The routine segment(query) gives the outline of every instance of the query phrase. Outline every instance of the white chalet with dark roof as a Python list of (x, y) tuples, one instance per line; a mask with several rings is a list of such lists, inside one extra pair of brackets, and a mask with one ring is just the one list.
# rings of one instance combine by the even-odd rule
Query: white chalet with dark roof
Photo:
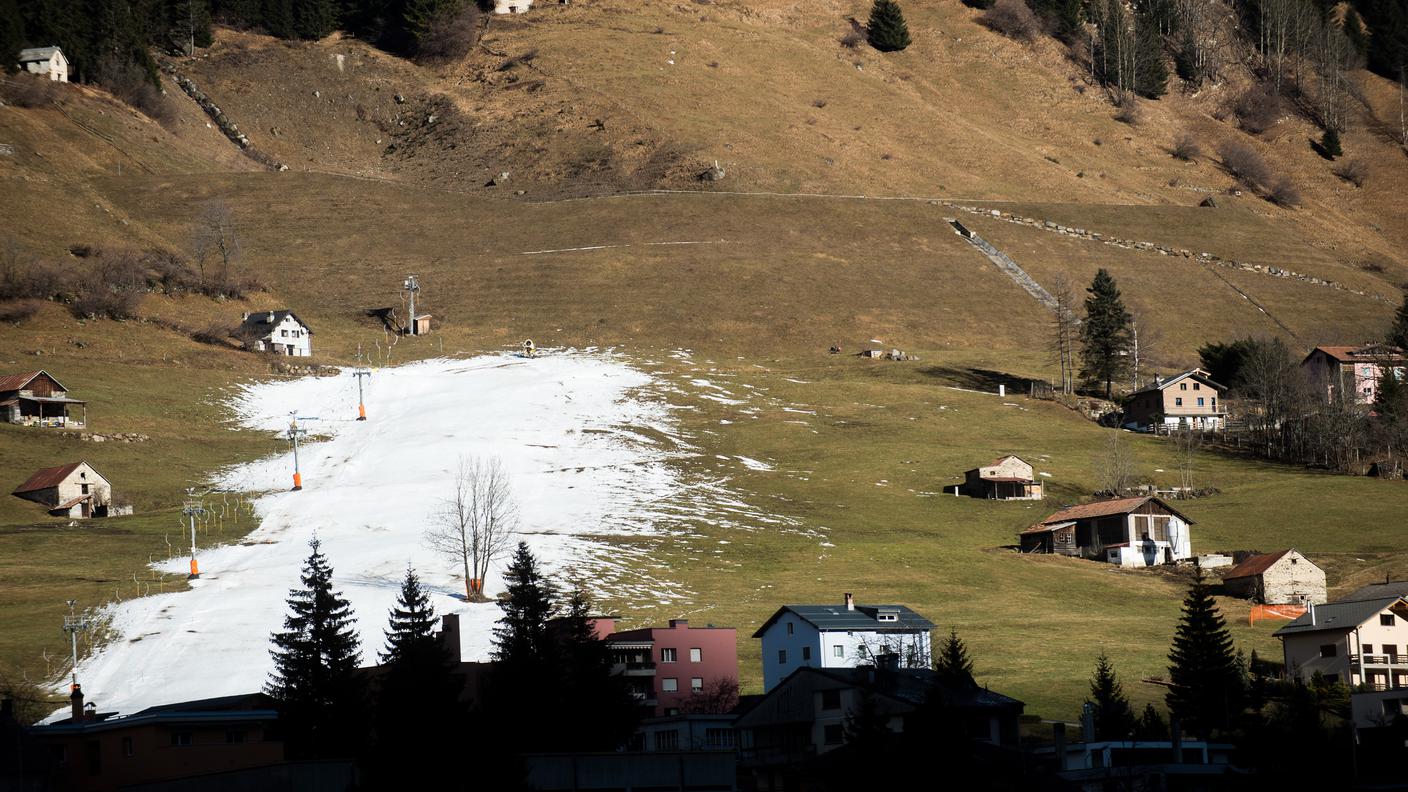
[(784, 605), (756, 631), (753, 637), (761, 639), (765, 691), (769, 691), (799, 667), (848, 668), (875, 664), (880, 655), (895, 655), (899, 666), (909, 668), (928, 668), (930, 664), (932, 622), (903, 605), (858, 605), (848, 592), (842, 605)]
[(246, 338), (250, 348), (260, 351), (267, 351), (278, 355), (308, 357), (312, 354), (311, 329), (289, 309), (245, 314), (239, 330), (240, 336)]

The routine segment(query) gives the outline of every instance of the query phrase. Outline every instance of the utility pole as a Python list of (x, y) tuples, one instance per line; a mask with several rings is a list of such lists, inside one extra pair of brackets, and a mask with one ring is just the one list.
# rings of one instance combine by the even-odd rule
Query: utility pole
[(358, 421), (363, 421), (367, 420), (363, 396), (363, 378), (370, 377), (371, 371), (367, 368), (362, 367), (355, 370), (354, 375), (357, 379), (359, 396)]
[(92, 625), (86, 618), (78, 615), (76, 611), (76, 600), (72, 599), (66, 601), (69, 608), (69, 615), (65, 617), (63, 629), (71, 635), (71, 661), (72, 665), (71, 680), (71, 690), (78, 690), (76, 672), (78, 659), (77, 654), (77, 634), (81, 631), (87, 631)]
[(183, 515), (187, 516), (189, 521), (191, 541), (190, 564), (190, 571), (188, 579), (196, 579), (200, 577), (196, 554), (196, 516), (206, 512), (196, 495), (194, 488), (188, 488), (187, 493), (187, 499), (183, 507)]
[(417, 335), (416, 309), (416, 297), (420, 290), (420, 286), (415, 275), (413, 274), (408, 276), (403, 285), (403, 289), (408, 293), (408, 334), (413, 335)]
[(294, 467), (292, 491), (300, 491), (302, 487), (302, 482), (299, 462), (298, 449), (299, 438), (306, 435), (307, 431), (298, 426), (298, 420), (317, 420), (317, 417), (298, 417), (295, 412), (290, 412), (291, 422), (286, 434), (292, 443)]

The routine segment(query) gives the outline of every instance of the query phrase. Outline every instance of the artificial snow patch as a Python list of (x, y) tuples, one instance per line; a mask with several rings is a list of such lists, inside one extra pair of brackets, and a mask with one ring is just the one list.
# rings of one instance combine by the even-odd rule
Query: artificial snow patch
[[(307, 423), (309, 431), (330, 438), (299, 448), (304, 490), (290, 493), (292, 462), (289, 452), (224, 471), (217, 486), (262, 494), (253, 503), (263, 522), (244, 543), (200, 551), (201, 579), (192, 582), (192, 590), (135, 599), (109, 608), (114, 640), (77, 670), (86, 693), (104, 709), (128, 713), (157, 704), (258, 691), (271, 671), (269, 635), (283, 626), (288, 589), (295, 587), (314, 534), (334, 569), (334, 585), (349, 599), (357, 617), (363, 664), (375, 663), (387, 618), (408, 564), (415, 566), (440, 613), (460, 613), (464, 659), (486, 660), (499, 608), (494, 604), (467, 604), (455, 564), (428, 550), (423, 531), (452, 483), (461, 456), (499, 457), (508, 472), (521, 514), (521, 534), (541, 561), (556, 573), (576, 563), (590, 568), (601, 593), (663, 603), (685, 600), (676, 587), (618, 567), (638, 560), (578, 534), (659, 534), (683, 523), (705, 520), (734, 525), (733, 516), (758, 526), (758, 513), (716, 485), (687, 481), (670, 460), (697, 454), (682, 439), (648, 375), (611, 357), (554, 354), (537, 358), (501, 357), (427, 361), (375, 372), (367, 384), (368, 422), (356, 422), (357, 388), (351, 374), (256, 384), (241, 392), (235, 407), (246, 427), (274, 432), (287, 428), (290, 411), (321, 418)], [(501, 561), (485, 584), (489, 595), (503, 590)], [(674, 442), (647, 445), (635, 429), (648, 429)], [(179, 557), (158, 566), (166, 573), (184, 573), (186, 559)]]

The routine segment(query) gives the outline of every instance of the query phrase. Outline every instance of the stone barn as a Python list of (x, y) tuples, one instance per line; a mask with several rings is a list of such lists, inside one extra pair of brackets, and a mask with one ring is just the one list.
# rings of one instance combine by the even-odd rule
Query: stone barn
[[(103, 517), (115, 514), (120, 510), (112, 506), (111, 484), (89, 464), (83, 461), (36, 471), (11, 494), (47, 506), (50, 515), (75, 518)], [(130, 513), (130, 509), (122, 509), (121, 513)]]
[(1312, 603), (1323, 604), (1328, 601), (1325, 572), (1294, 548), (1273, 553), (1251, 556), (1229, 570), (1223, 576), (1224, 587), (1230, 593), (1263, 604), (1274, 605), (1287, 604), (1304, 605)]
[(1015, 455), (1006, 455), (993, 460), (986, 465), (965, 472), (965, 482), (961, 488), (962, 493), (975, 498), (1007, 500), (1041, 500), (1043, 496), (1043, 483), (1035, 478), (1033, 466)]
[(21, 49), (19, 59), (19, 66), (22, 70), (48, 77), (51, 81), (64, 82), (69, 82), (69, 63), (59, 47), (55, 46), (46, 47)]

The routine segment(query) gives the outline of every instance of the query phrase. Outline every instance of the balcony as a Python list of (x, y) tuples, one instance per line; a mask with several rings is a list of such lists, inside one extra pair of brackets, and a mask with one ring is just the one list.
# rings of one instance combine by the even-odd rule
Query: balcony
[(655, 676), (656, 664), (650, 661), (633, 661), (631, 662), (617, 662), (612, 665), (612, 673), (617, 675), (632, 676)]
[(1361, 665), (1367, 669), (1401, 669), (1408, 670), (1408, 655), (1386, 654), (1350, 654), (1349, 659), (1352, 664)]

